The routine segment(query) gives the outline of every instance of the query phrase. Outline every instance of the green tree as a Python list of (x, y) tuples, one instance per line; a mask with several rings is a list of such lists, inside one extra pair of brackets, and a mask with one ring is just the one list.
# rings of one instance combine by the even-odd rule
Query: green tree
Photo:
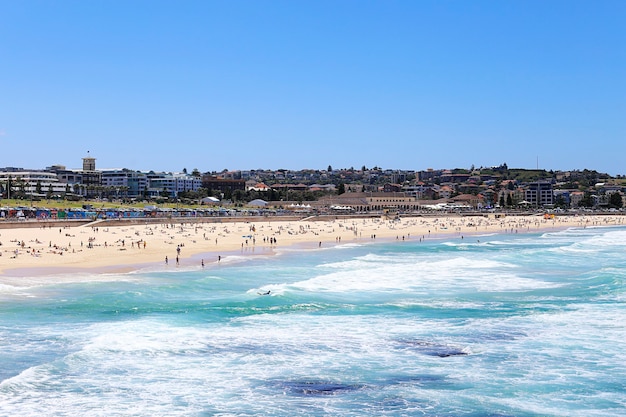
[(557, 195), (555, 199), (555, 206), (561, 208), (567, 208), (567, 203), (563, 195)]
[(18, 183), (19, 197), (20, 198), (22, 199), (25, 198), (26, 192), (26, 181), (22, 178), (18, 178), (18, 179), (16, 182)]
[(243, 201), (246, 199), (246, 193), (244, 190), (238, 189), (232, 193), (232, 199), (234, 202), (238, 202)]
[(280, 194), (275, 189), (271, 188), (270, 189), (268, 192), (267, 197), (270, 201), (276, 201), (280, 200)]
[(584, 207), (589, 208), (593, 207), (594, 203), (594, 202), (590, 192), (585, 192), (584, 196), (579, 203), (579, 207)]
[(7, 189), (6, 187), (7, 193), (7, 198), (10, 199), (13, 190), (12, 189), (13, 184), (12, 183), (12, 179), (10, 175), (9, 174), (7, 181)]
[(507, 206), (513, 206), (513, 200), (511, 195), (510, 192), (507, 196), (507, 198), (506, 202)]
[(337, 193), (339, 195), (346, 193), (345, 186), (342, 182), (338, 184)]
[(41, 194), (42, 192), (42, 187), (41, 180), (38, 180), (36, 184), (36, 193)]
[(622, 208), (623, 206), (623, 200), (621, 194), (618, 192), (614, 192), (610, 195), (608, 204), (610, 208)]

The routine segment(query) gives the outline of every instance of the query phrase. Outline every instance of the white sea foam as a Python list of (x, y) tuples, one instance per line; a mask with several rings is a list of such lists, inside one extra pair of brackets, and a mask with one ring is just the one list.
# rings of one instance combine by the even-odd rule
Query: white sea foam
[(585, 254), (589, 256), (595, 253), (601, 253), (605, 256), (610, 255), (607, 251), (608, 248), (612, 248), (612, 251), (623, 251), (626, 246), (626, 232), (619, 230), (620, 231), (601, 229), (604, 233), (598, 234), (597, 231), (593, 234), (578, 234), (572, 243), (572, 236), (560, 237), (566, 243), (557, 247), (551, 248), (548, 250), (557, 253), (566, 253)]
[(30, 286), (22, 285), (19, 286), (17, 285), (0, 284), (0, 293), (5, 293), (10, 294), (21, 293), (31, 288)]
[(121, 282), (141, 282), (143, 278), (139, 275), (114, 273), (110, 274), (86, 274), (72, 273), (72, 274), (48, 276), (3, 277), (4, 284), (0, 284), (0, 295), (15, 298), (50, 298), (65, 285), (94, 283)]
[[(519, 276), (513, 272), (518, 268), (512, 264), (493, 260), (477, 259), (459, 256), (431, 261), (409, 257), (397, 258), (376, 257), (368, 255), (366, 257), (332, 264), (325, 264), (324, 267), (339, 270), (326, 274), (321, 274), (306, 280), (293, 283), (291, 287), (298, 290), (314, 292), (395, 291), (408, 291), (426, 292), (431, 289), (452, 286), (458, 288), (474, 288), (481, 291), (519, 290), (556, 287), (560, 285)], [(383, 263), (381, 258), (387, 258)]]
[(500, 234), (496, 233), (486, 233), (482, 234), (470, 235), (473, 237), (490, 237), (497, 236)]
[(355, 243), (346, 243), (344, 244), (339, 244), (335, 246), (334, 245), (334, 249), (341, 250), (351, 249), (358, 248), (364, 246), (363, 244)]

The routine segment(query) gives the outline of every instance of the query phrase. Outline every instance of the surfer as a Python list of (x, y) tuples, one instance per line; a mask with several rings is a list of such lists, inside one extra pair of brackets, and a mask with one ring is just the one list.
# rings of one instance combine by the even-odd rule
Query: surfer
[(261, 295), (270, 295), (271, 291), (272, 290), (268, 290), (264, 292), (260, 292), (259, 290), (258, 294)]

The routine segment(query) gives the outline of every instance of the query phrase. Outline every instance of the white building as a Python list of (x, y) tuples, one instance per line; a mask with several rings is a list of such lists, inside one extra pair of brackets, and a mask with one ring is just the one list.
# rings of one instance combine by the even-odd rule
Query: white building
[(177, 198), (179, 193), (189, 191), (198, 191), (202, 186), (202, 179), (183, 173), (164, 173), (166, 172), (156, 173), (151, 171), (145, 174), (148, 180), (148, 193), (150, 197), (162, 196), (166, 193), (168, 197)]
[[(5, 195), (9, 198), (13, 195), (23, 194), (33, 196), (45, 196), (49, 194), (56, 195), (62, 195), (68, 192), (73, 192), (73, 188), (67, 189), (67, 184), (60, 182), (56, 174), (52, 172), (32, 170), (33, 171), (15, 169), (10, 171), (0, 171), (0, 183)], [(9, 181), (11, 185), (11, 190), (8, 190)]]

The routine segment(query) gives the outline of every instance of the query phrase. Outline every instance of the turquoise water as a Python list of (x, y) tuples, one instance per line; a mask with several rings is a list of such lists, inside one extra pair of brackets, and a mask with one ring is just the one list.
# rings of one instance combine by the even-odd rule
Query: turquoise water
[(359, 243), (306, 251), (286, 250), (277, 256), (228, 257), (203, 269), (147, 270), (129, 274), (82, 277), (60, 284), (41, 285), (25, 279), (21, 285), (0, 285), (0, 415), (41, 416), (365, 416), (626, 416), (626, 228), (587, 228), (540, 234), (496, 235), (447, 240)]

